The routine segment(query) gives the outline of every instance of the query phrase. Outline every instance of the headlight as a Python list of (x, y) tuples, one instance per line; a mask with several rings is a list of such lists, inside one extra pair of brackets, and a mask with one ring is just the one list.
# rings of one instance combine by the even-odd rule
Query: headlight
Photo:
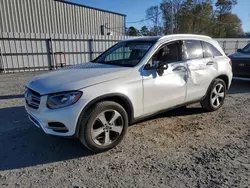
[(47, 105), (47, 107), (51, 109), (55, 109), (64, 107), (69, 106), (75, 103), (81, 98), (82, 94), (82, 92), (78, 91), (74, 91), (76, 92), (68, 92), (59, 94), (51, 95), (48, 96)]

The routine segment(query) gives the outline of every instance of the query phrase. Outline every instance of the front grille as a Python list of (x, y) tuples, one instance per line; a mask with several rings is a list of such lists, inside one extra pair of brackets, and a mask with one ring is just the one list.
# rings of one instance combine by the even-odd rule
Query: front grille
[(39, 108), (41, 98), (40, 94), (30, 89), (27, 89), (26, 93), (25, 94), (25, 100), (27, 105), (32, 108), (37, 109)]

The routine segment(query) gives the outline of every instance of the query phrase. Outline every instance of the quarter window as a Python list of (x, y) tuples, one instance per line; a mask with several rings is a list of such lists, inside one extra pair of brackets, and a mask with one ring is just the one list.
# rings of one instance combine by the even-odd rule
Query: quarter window
[(201, 43), (199, 40), (186, 40), (184, 41), (183, 50), (183, 59), (194, 59), (203, 58), (203, 53)]
[(204, 57), (211, 57), (222, 56), (221, 52), (218, 52), (220, 51), (216, 49), (212, 44), (202, 41), (202, 42)]
[(203, 50), (204, 58), (213, 57), (213, 54), (207, 42), (203, 42), (202, 40), (202, 44)]

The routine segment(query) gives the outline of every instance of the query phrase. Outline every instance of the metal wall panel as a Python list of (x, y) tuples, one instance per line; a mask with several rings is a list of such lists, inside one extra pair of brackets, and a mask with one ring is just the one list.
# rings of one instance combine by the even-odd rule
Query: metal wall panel
[(0, 0), (0, 32), (41, 33), (46, 33), (50, 34), (54, 33), (77, 34), (88, 34), (101, 35), (101, 24), (106, 26), (105, 30), (106, 34), (111, 31), (115, 35), (124, 35), (125, 27), (125, 15), (120, 14), (93, 8), (55, 0)]

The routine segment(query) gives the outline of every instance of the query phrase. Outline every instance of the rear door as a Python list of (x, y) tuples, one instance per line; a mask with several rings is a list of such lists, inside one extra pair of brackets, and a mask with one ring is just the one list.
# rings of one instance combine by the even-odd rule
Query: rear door
[(213, 54), (209, 43), (198, 40), (184, 40), (183, 45), (184, 59), (187, 59), (188, 75), (187, 89), (187, 93), (186, 102), (188, 102), (198, 100), (205, 96), (207, 90), (210, 84), (215, 77), (218, 73), (218, 65), (216, 59)]

